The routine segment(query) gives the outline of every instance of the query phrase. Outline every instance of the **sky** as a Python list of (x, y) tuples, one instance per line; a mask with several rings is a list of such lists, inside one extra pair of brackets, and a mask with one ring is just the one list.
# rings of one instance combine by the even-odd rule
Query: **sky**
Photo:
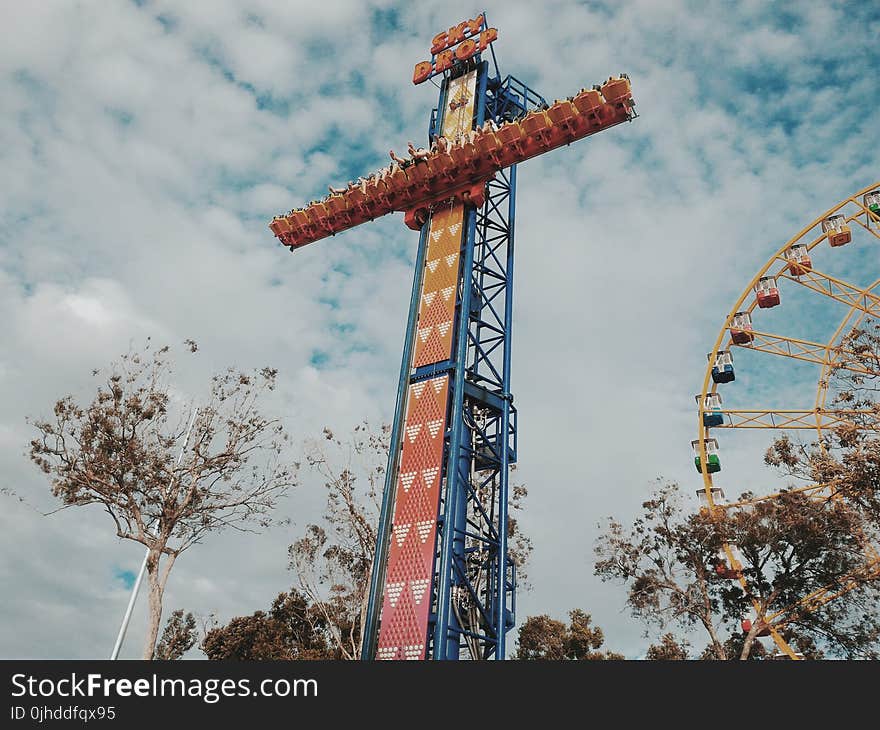
[[(519, 415), (518, 477), (530, 490), (521, 523), (534, 542), (529, 589), (518, 596), (518, 617), (583, 608), (605, 632), (608, 647), (633, 659), (645, 653), (644, 628), (625, 610), (625, 590), (593, 577), (593, 545), (606, 516), (631, 521), (659, 478), (678, 481), (689, 496), (700, 486), (689, 445), (697, 434), (694, 404), (709, 353), (729, 309), (755, 273), (785, 241), (835, 203), (880, 179), (877, 140), (880, 10), (868, 3), (543, 2), (429, 3), (273, 0), (0, 2), (5, 30), (0, 59), (0, 486), (26, 499), (4, 498), (0, 512), (0, 656), (8, 658), (104, 658), (110, 654), (143, 548), (119, 540), (101, 510), (79, 509), (42, 517), (53, 505), (47, 482), (25, 456), (34, 418), (48, 416), (55, 400), (68, 392), (85, 401), (94, 387), (90, 373), (147, 338), (176, 346), (193, 337), (201, 350), (180, 362), (177, 386), (188, 398), (202, 394), (212, 373), (227, 368), (278, 367), (279, 387), (265, 408), (282, 419), (296, 444), (318, 435), (325, 424), (340, 433), (366, 418), (377, 424), (392, 418), (417, 237), (396, 214), (289, 254), (268, 231), (270, 218), (388, 162), (388, 151), (425, 138), (437, 88), (411, 84), (412, 66), (425, 58), (433, 35), (483, 10), (500, 34), (494, 48), (501, 68), (553, 101), (624, 71), (630, 76), (640, 118), (519, 166), (512, 383)], [(169, 581), (166, 605), (225, 620), (264, 608), (292, 582), (285, 549), (320, 512), (325, 495), (318, 477), (303, 472), (301, 483), (278, 507), (293, 527), (260, 535), (216, 534), (180, 558)], [(738, 371), (737, 395), (724, 402), (812, 407), (816, 371), (747, 357)], [(760, 438), (723, 434), (724, 490), (735, 494), (772, 477), (760, 465)], [(840, 311), (785, 291), (774, 323), (794, 334), (834, 329)], [(866, 243), (835, 258), (836, 270), (865, 285), (880, 276)], [(121, 656), (139, 657), (145, 614), (139, 605)]]

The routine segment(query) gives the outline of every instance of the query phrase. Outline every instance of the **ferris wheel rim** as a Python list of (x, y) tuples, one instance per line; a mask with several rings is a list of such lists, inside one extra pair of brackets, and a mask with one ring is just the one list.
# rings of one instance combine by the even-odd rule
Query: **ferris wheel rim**
[[(782, 275), (790, 265), (784, 254), (794, 245), (800, 242), (809, 232), (850, 203), (854, 203), (863, 210), (845, 219), (848, 223), (865, 213), (870, 221), (872, 215), (858, 199), (880, 188), (880, 180), (846, 198), (816, 218), (780, 247), (753, 277), (727, 315), (708, 359), (701, 392), (698, 396), (698, 443), (703, 487), (709, 510), (717, 509), (712, 496), (713, 481), (707, 462), (706, 442), (710, 437), (710, 427), (704, 424), (705, 402), (707, 395), (717, 393), (718, 383), (713, 382), (710, 390), (709, 384), (714, 364), (737, 313), (744, 312), (753, 313), (758, 301), (754, 297), (747, 308), (742, 305), (755, 290), (758, 283), (777, 262), (782, 263), (775, 277)], [(751, 600), (756, 621), (763, 622), (777, 647), (791, 659), (796, 660), (801, 658), (782, 637), (772, 623), (773, 619), (785, 614), (811, 599), (817, 591), (793, 605), (769, 615), (765, 614), (756, 600)], [(827, 356), (822, 366), (814, 410), (818, 413), (821, 396), (823, 406), (827, 398), (827, 387), (822, 391), (823, 377), (827, 376), (829, 363)], [(853, 303), (826, 346), (828, 352), (854, 314), (859, 308)], [(735, 572), (738, 562), (729, 544), (724, 543), (723, 550)], [(824, 233), (806, 245), (808, 253), (828, 236)], [(880, 286), (880, 277), (872, 285), (859, 291), (864, 294)], [(739, 569), (738, 580), (745, 591), (748, 582)], [(875, 567), (878, 563), (876, 551), (872, 551), (870, 565)], [(822, 434), (821, 420), (817, 416), (816, 425), (820, 441)], [(864, 309), (859, 322), (869, 315), (868, 310)], [(776, 495), (756, 499), (769, 499)]]
[[(698, 406), (698, 430), (701, 453), (701, 457), (705, 459), (704, 441), (708, 437), (708, 427), (703, 425), (704, 399), (706, 395), (717, 393), (717, 383), (713, 383), (710, 390), (709, 384), (713, 363), (729, 331), (734, 315), (738, 312), (747, 311), (751, 314), (757, 303), (752, 301), (747, 309), (741, 309), (744, 301), (753, 292), (756, 284), (777, 261), (783, 261), (783, 270), (787, 265), (783, 253), (801, 239), (815, 227), (849, 203), (855, 203), (860, 207), (864, 207), (856, 200), (861, 196), (880, 188), (880, 180), (854, 193), (820, 215), (803, 228), (779, 248), (753, 277), (727, 315), (709, 356), (709, 361), (706, 367)], [(711, 475), (704, 471), (704, 487), (711, 489)], [(819, 244), (826, 237), (822, 235), (809, 245), (808, 251)], [(877, 285), (872, 285), (865, 290), (872, 290)]]

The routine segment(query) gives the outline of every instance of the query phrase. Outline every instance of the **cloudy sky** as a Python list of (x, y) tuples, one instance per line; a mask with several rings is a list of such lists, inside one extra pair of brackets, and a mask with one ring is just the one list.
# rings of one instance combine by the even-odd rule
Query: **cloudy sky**
[[(0, 486), (27, 497), (26, 504), (5, 497), (0, 510), (0, 657), (105, 658), (111, 648), (143, 550), (118, 540), (100, 510), (70, 510), (46, 519), (36, 511), (53, 507), (45, 480), (26, 459), (30, 417), (49, 415), (54, 399), (69, 392), (85, 400), (94, 384), (89, 373), (147, 337), (177, 345), (192, 336), (202, 349), (180, 367), (179, 388), (196, 398), (214, 370), (277, 366), (281, 387), (269, 405), (299, 442), (329, 425), (340, 432), (366, 417), (377, 423), (392, 416), (416, 239), (396, 214), (289, 255), (266, 228), (271, 217), (387, 162), (388, 150), (425, 137), (436, 88), (410, 84), (413, 64), (425, 58), (433, 35), (483, 9), (457, 0), (441, 3), (273, 0), (0, 2), (4, 24), (0, 66)], [(535, 542), (530, 591), (518, 596), (519, 617), (583, 607), (606, 632), (608, 646), (635, 658), (645, 650), (642, 628), (623, 607), (624, 592), (591, 576), (596, 523), (609, 515), (631, 519), (659, 476), (698, 488), (689, 443), (696, 435), (693, 394), (701, 387), (706, 358), (730, 305), (773, 251), (821, 212), (880, 177), (877, 118), (880, 11), (869, 3), (697, 3), (643, 0), (606, 3), (486, 2), (500, 67), (553, 100), (623, 71), (631, 75), (639, 119), (522, 165), (519, 173), (513, 384), (520, 420), (519, 476), (531, 489), (523, 524)], [(291, 583), (285, 548), (322, 506), (321, 482), (304, 473), (303, 483), (279, 510), (295, 527), (261, 536), (217, 535), (185, 555), (173, 571), (166, 605), (225, 619), (262, 608)], [(790, 371), (756, 359), (735, 399), (743, 407), (778, 400), (790, 408), (811, 407), (815, 371)], [(743, 465), (723, 483), (734, 494), (763, 479), (756, 455), (762, 443), (719, 437)], [(837, 321), (840, 313), (809, 301), (776, 317), (797, 336)], [(864, 284), (877, 278), (876, 257), (861, 250), (845, 269)], [(137, 612), (123, 656), (138, 656), (144, 618)]]

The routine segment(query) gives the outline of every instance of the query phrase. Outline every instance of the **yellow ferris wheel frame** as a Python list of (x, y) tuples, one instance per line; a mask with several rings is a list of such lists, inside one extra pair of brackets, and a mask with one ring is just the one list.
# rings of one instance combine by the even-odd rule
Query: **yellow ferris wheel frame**
[[(843, 210), (846, 224), (859, 226), (880, 240), (880, 216), (871, 212), (863, 201), (867, 194), (880, 189), (880, 180), (842, 201), (815, 219), (781, 247), (754, 276), (727, 315), (709, 357), (698, 402), (698, 445), (705, 498), (709, 510), (737, 508), (776, 497), (779, 492), (744, 501), (716, 505), (712, 495), (712, 475), (708, 469), (706, 443), (712, 428), (815, 429), (822, 444), (822, 431), (850, 421), (861, 411), (826, 409), (829, 377), (835, 365), (851, 370), (859, 368), (836, 363), (842, 352), (837, 344), (847, 326), (855, 326), (868, 316), (880, 316), (880, 278), (868, 287), (859, 287), (813, 268), (797, 277), (790, 272), (791, 263), (784, 254), (794, 245), (801, 244), (810, 252), (827, 238), (825, 231), (811, 238), (811, 233), (827, 219)], [(707, 396), (717, 392), (718, 384), (712, 380), (711, 375), (719, 351), (740, 347), (817, 364), (822, 366), (813, 410), (745, 409), (721, 409), (726, 422), (722, 425), (710, 427), (703, 424)], [(735, 344), (730, 333), (735, 314), (742, 312), (752, 313), (757, 305), (754, 293), (760, 279), (768, 275), (800, 285), (847, 306), (848, 311), (826, 345), (752, 329), (753, 340), (747, 344)], [(774, 642), (782, 653), (792, 660), (802, 659), (778, 633), (797, 614), (810, 611), (850, 590), (858, 584), (853, 580), (840, 585), (828, 586), (813, 592), (796, 603), (772, 614), (763, 615), (757, 602), (753, 601), (756, 620), (766, 625)], [(742, 573), (742, 567), (729, 545), (725, 544), (724, 551), (730, 567), (746, 592), (747, 583)], [(866, 541), (867, 570), (880, 578), (880, 553)], [(830, 498), (834, 496), (834, 484), (814, 484), (795, 490)], [(750, 295), (752, 299), (747, 307), (742, 306)]]

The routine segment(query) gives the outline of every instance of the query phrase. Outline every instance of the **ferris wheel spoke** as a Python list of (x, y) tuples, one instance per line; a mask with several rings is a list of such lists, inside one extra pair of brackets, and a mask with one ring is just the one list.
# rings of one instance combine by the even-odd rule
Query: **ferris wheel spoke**
[(788, 617), (783, 621), (776, 623), (777, 627), (795, 620), (801, 612), (811, 612), (849, 592), (857, 588), (866, 582), (880, 578), (880, 559), (874, 559), (867, 562), (859, 573), (854, 573), (842, 578), (839, 582), (825, 586), (816, 590), (794, 603), (766, 617), (767, 623), (782, 617)]
[(731, 342), (730, 344), (737, 347), (795, 359), (822, 365), (827, 365), (831, 363), (833, 356), (837, 354), (849, 355), (853, 358), (844, 362), (834, 362), (834, 368), (840, 370), (847, 370), (860, 373), (871, 374), (869, 369), (858, 365), (857, 353), (832, 347), (826, 344), (764, 332), (752, 330), (748, 332), (752, 337), (752, 341), (743, 343)]
[(867, 289), (860, 288), (845, 281), (819, 271), (812, 270), (799, 276), (794, 276), (789, 273), (780, 273), (779, 278), (783, 278), (793, 282), (854, 309), (858, 309), (869, 314), (880, 314), (880, 297)]
[[(764, 501), (776, 499), (782, 494), (798, 493), (807, 495), (818, 500), (826, 501), (834, 495), (837, 482), (830, 482), (826, 483), (811, 484), (782, 490), (757, 497), (724, 503), (717, 504), (718, 508), (725, 509), (747, 508)], [(824, 496), (822, 492), (828, 492)]]
[(712, 426), (714, 428), (728, 428), (800, 429), (833, 428), (839, 425), (857, 423), (865, 428), (873, 430), (880, 428), (877, 413), (871, 410), (826, 410), (822, 409), (800, 410), (790, 410), (770, 409), (766, 410), (726, 409), (711, 412), (721, 414), (725, 419), (724, 423)]
[(880, 239), (880, 217), (875, 215), (869, 222), (865, 222), (857, 218), (853, 219), (853, 222), (861, 228), (865, 230), (876, 238)]

